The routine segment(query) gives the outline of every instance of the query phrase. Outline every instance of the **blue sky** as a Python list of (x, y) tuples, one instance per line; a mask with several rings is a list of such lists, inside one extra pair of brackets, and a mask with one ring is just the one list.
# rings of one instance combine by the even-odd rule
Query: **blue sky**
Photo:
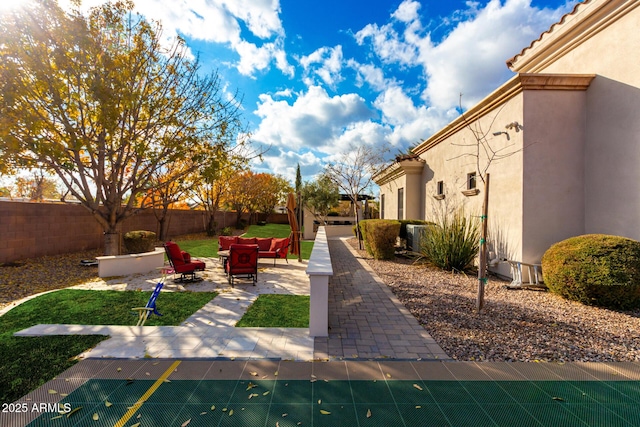
[[(305, 181), (321, 171), (324, 162), (335, 159), (353, 143), (389, 147), (394, 155), (430, 135), (458, 116), (459, 97), (461, 92), (464, 109), (470, 107), (512, 76), (504, 63), (573, 8), (577, 1), (551, 0), (482, 0), (478, 1), (440, 0), (335, 0), (315, 1), (293, 0), (136, 0), (136, 9), (149, 18), (161, 21), (166, 35), (181, 34), (194, 54), (198, 54), (205, 70), (217, 69), (231, 92), (238, 89), (243, 96), (244, 115), (255, 143), (269, 148), (263, 162), (252, 165), (254, 170), (281, 174), (292, 180), (299, 162)], [(96, 0), (82, 2), (85, 6), (95, 4)]]

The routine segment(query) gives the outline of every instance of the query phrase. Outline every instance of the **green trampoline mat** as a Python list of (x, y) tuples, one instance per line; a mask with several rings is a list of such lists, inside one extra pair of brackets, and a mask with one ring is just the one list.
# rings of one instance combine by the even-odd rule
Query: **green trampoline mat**
[[(154, 380), (139, 380), (133, 381), (94, 379), (86, 382), (62, 400), (60, 405), (77, 411), (70, 413), (43, 413), (28, 426), (93, 426), (173, 426), (240, 426), (244, 427), (261, 426), (378, 426), (519, 426), (640, 426), (640, 382), (632, 381), (432, 381), (410, 380), (315, 380), (180, 380), (164, 382), (149, 395)], [(146, 400), (139, 402), (146, 394)]]

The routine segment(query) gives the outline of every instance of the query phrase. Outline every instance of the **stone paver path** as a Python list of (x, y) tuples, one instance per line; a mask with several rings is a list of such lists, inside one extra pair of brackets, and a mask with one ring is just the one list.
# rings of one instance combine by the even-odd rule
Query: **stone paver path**
[(329, 338), (315, 338), (315, 359), (324, 359), (392, 358), (399, 359), (432, 359), (447, 360), (448, 356), (387, 287), (364, 260), (360, 259), (358, 255), (344, 239), (330, 239), (328, 243), (331, 257), (334, 274), (329, 280)]

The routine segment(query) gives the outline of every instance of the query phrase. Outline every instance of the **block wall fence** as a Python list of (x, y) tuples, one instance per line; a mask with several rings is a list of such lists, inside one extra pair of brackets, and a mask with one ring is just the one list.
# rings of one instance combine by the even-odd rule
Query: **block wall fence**
[[(87, 209), (77, 204), (39, 203), (16, 201), (0, 201), (0, 264), (47, 255), (55, 255), (102, 248), (104, 244), (103, 230)], [(184, 234), (204, 232), (206, 224), (205, 212), (197, 210), (171, 210), (168, 238), (174, 238)], [(146, 210), (126, 219), (122, 225), (122, 233), (134, 230), (146, 230), (158, 233), (158, 222), (152, 210)], [(218, 227), (235, 227), (236, 219), (236, 212), (219, 212), (216, 216)], [(287, 223), (287, 214), (273, 214), (268, 217), (270, 223)], [(243, 219), (248, 220), (248, 216), (244, 214)]]

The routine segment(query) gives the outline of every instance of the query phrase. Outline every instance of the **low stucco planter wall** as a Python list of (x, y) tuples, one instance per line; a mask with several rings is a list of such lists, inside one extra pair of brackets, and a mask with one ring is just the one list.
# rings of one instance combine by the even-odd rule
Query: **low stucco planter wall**
[(106, 277), (119, 276), (140, 273), (145, 273), (151, 271), (164, 265), (164, 248), (159, 247), (152, 252), (113, 256), (107, 256), (97, 257), (98, 263), (98, 273), (99, 277)]
[(325, 227), (321, 226), (318, 230), (312, 251), (309, 260), (306, 272), (310, 280), (310, 312), (309, 335), (313, 337), (328, 337), (328, 282), (333, 273), (330, 254), (329, 252)]

